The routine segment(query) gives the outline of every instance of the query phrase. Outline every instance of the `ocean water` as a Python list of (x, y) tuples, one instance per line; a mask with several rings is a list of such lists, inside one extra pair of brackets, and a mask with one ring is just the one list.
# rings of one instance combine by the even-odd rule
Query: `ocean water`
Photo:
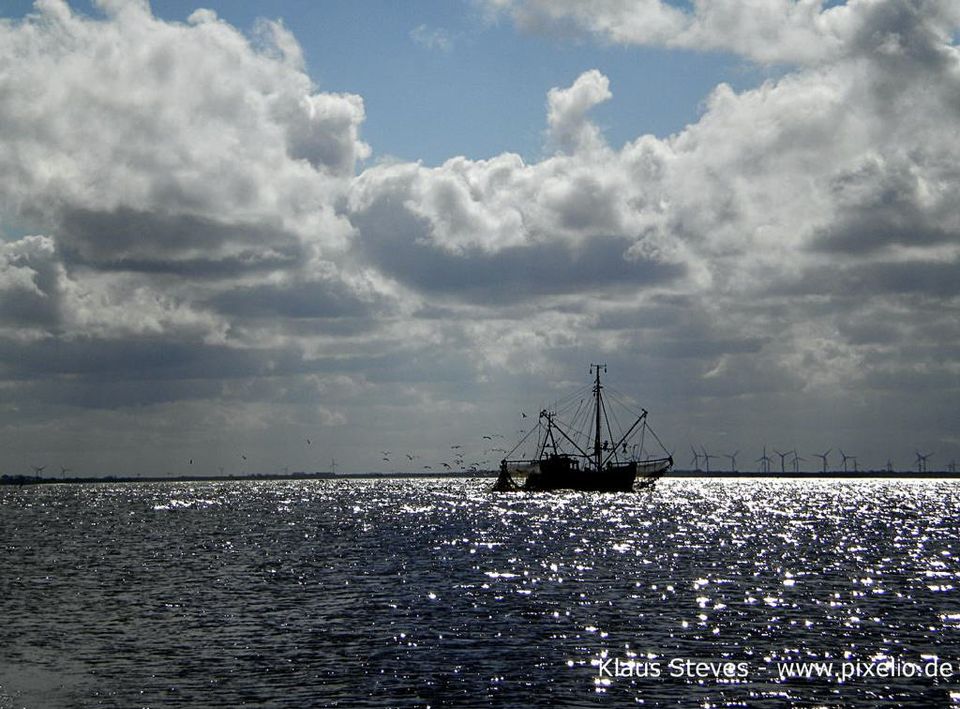
[[(948, 705), (960, 702), (960, 483), (928, 481), (661, 480), (653, 490), (631, 495), (489, 493), (490, 480), (395, 480), (57, 485), (0, 488), (0, 707), (313, 706), (853, 706)], [(796, 661), (830, 663), (830, 676), (799, 678), (782, 674)]]

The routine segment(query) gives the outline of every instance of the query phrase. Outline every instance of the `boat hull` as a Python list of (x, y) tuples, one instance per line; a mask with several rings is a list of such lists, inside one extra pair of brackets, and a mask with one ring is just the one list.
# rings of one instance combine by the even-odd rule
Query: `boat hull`
[(672, 466), (672, 458), (610, 465), (599, 471), (591, 469), (580, 469), (571, 458), (557, 457), (536, 461), (522, 461), (512, 465), (502, 464), (501, 473), (494, 487), (494, 491), (555, 491), (564, 490), (606, 492), (628, 492), (651, 485)]

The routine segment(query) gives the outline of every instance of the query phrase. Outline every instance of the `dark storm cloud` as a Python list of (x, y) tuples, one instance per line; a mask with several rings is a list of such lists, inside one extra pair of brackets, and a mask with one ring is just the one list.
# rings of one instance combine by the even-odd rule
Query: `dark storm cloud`
[(772, 338), (745, 334), (739, 326), (724, 329), (722, 320), (715, 314), (711, 315), (708, 305), (685, 297), (655, 296), (636, 306), (619, 306), (607, 310), (596, 318), (593, 327), (598, 330), (614, 333), (631, 333), (630, 338), (643, 353), (652, 357), (672, 360), (691, 359), (711, 359), (726, 354), (758, 354)]
[(874, 158), (866, 161), (855, 169), (839, 175), (833, 180), (832, 191), (838, 201), (838, 212), (830, 224), (816, 230), (808, 248), (829, 253), (868, 254), (890, 246), (931, 246), (960, 239), (960, 216), (956, 209), (956, 196), (952, 190), (943, 190), (941, 186), (960, 181), (960, 171), (952, 161), (919, 151), (908, 158), (896, 154), (887, 159)]
[(920, 294), (939, 300), (944, 300), (960, 295), (960, 261), (949, 262), (929, 260), (894, 262), (890, 261), (862, 264), (841, 272), (839, 282), (841, 291), (858, 295), (871, 294)]
[(605, 291), (624, 286), (652, 286), (670, 282), (683, 276), (685, 270), (681, 265), (629, 258), (627, 252), (635, 242), (619, 236), (593, 237), (577, 245), (558, 240), (502, 248), (494, 253), (471, 247), (456, 254), (429, 243), (426, 237), (431, 227), (427, 221), (413, 214), (395, 197), (388, 196), (374, 202), (362, 211), (352, 214), (351, 219), (359, 233), (357, 248), (384, 272), (421, 292), (448, 295), (475, 303), (501, 303), (547, 295)]
[[(86, 408), (109, 409), (183, 401), (211, 400), (274, 401), (291, 396), (289, 391), (301, 377), (391, 368), (392, 361), (389, 355), (373, 355), (346, 360), (338, 357), (308, 357), (292, 348), (245, 348), (208, 344), (194, 340), (176, 341), (168, 336), (116, 339), (51, 337), (30, 342), (0, 339), (0, 377), (9, 384), (4, 398), (7, 403), (47, 403)], [(304, 392), (299, 398), (310, 401), (310, 395)]]
[(960, 233), (929, 222), (928, 216), (908, 204), (899, 205), (887, 203), (840, 221), (820, 231), (810, 245), (812, 249), (828, 253), (867, 254), (892, 246), (927, 246), (954, 241), (960, 237)]
[(61, 322), (62, 286), (61, 282), (62, 270), (58, 260), (53, 241), (43, 237), (31, 236), (11, 244), (0, 245), (0, 324), (29, 327), (54, 328)]
[(60, 321), (60, 315), (57, 298), (49, 295), (26, 289), (6, 289), (0, 296), (0, 323), (10, 325), (29, 327), (50, 328), (55, 327)]
[(90, 410), (95, 409), (107, 410), (156, 405), (181, 401), (185, 402), (220, 398), (223, 393), (221, 383), (217, 380), (155, 380), (94, 380), (84, 378), (76, 379), (31, 380), (17, 383), (10, 393), (8, 401), (71, 407)]
[(901, 323), (889, 320), (885, 321), (875, 318), (866, 319), (849, 315), (844, 315), (837, 318), (837, 329), (845, 341), (853, 345), (896, 345), (902, 343), (904, 336), (904, 330)]
[[(960, 262), (928, 259), (888, 260), (819, 265), (805, 269), (791, 278), (769, 285), (764, 291), (764, 296), (810, 296), (815, 298), (803, 307), (809, 308), (808, 314), (840, 312), (874, 297), (878, 299), (899, 295), (918, 295), (937, 300), (947, 300), (960, 294)], [(781, 314), (789, 314), (774, 301), (769, 304), (779, 308)], [(829, 296), (835, 297), (827, 303), (822, 300)]]
[(202, 216), (120, 208), (106, 212), (75, 207), (64, 210), (60, 220), (59, 239), (65, 259), (70, 262), (107, 270), (124, 270), (151, 273), (178, 273), (185, 276), (229, 276), (251, 271), (271, 270), (296, 266), (304, 258), (303, 247), (296, 237), (274, 224), (262, 223), (230, 223)]
[(711, 339), (698, 332), (685, 339), (659, 339), (647, 346), (645, 350), (652, 356), (675, 359), (682, 358), (702, 359), (713, 358), (725, 354), (754, 354), (759, 352), (769, 340), (762, 338), (723, 338)]
[(699, 303), (689, 297), (676, 297), (657, 295), (640, 304), (624, 305), (604, 309), (596, 318), (594, 325), (595, 329), (612, 331), (674, 328), (700, 313)]
[(253, 376), (276, 371), (298, 371), (303, 369), (302, 360), (294, 353), (275, 350), (242, 349), (219, 345), (210, 345), (194, 340), (179, 341), (167, 336), (145, 337), (128, 336), (123, 338), (48, 338), (25, 342), (9, 339), (0, 339), (0, 361), (4, 377), (12, 380), (41, 378), (61, 375), (78, 376), (100, 380), (135, 379), (209, 379)]
[(276, 316), (290, 318), (366, 318), (376, 311), (376, 303), (361, 299), (353, 290), (344, 283), (327, 280), (315, 280), (274, 285), (270, 284), (233, 288), (218, 295), (210, 302), (221, 313), (241, 317), (269, 317)]

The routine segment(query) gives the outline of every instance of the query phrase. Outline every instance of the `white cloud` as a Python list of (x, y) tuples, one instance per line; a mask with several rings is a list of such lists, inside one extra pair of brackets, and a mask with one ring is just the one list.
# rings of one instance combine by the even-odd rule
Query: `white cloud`
[(106, 211), (125, 208), (245, 220), (282, 214), (287, 227), (295, 229), (306, 208), (312, 213), (334, 199), (340, 178), (352, 176), (355, 163), (370, 153), (357, 134), (365, 112), (358, 96), (318, 93), (301, 66), (292, 36), (276, 22), (260, 34), (260, 52), (238, 30), (206, 13), (192, 15), (192, 24), (165, 23), (151, 16), (144, 3), (104, 2), (109, 18), (101, 21), (72, 14), (64, 3), (48, 0), (38, 6), (39, 13), (24, 21), (0, 25), (0, 124), (0, 174), (11, 177), (0, 191), (0, 203), (23, 212), (44, 214), (73, 206)]
[(454, 45), (454, 41), (449, 32), (442, 28), (433, 28), (425, 24), (421, 24), (410, 31), (410, 38), (417, 44), (429, 50), (439, 50), (444, 52), (448, 52), (452, 50)]
[(599, 149), (604, 144), (598, 128), (586, 119), (586, 113), (595, 106), (610, 99), (609, 80), (598, 71), (594, 69), (580, 75), (568, 89), (550, 89), (547, 99), (548, 107), (547, 118), (549, 143), (553, 145), (560, 151), (571, 154), (581, 150)]
[[(745, 92), (721, 84), (705, 99), (701, 119), (666, 140), (643, 135), (615, 150), (588, 114), (613, 96), (607, 76), (593, 68), (546, 92), (546, 158), (531, 164), (510, 153), (479, 161), (454, 156), (441, 166), (388, 162), (360, 169), (370, 151), (359, 136), (365, 110), (360, 96), (320, 92), (305, 74), (297, 41), (281, 23), (261, 23), (253, 41), (208, 11), (196, 11), (187, 24), (161, 22), (140, 2), (105, 1), (106, 20), (82, 18), (55, 0), (43, 0), (34, 18), (0, 25), (0, 209), (45, 235), (12, 239), (0, 247), (0, 362), (15, 405), (162, 406), (168, 415), (182, 399), (202, 418), (197, 400), (263, 402), (263, 425), (312, 412), (318, 425), (349, 423), (374, 411), (409, 412), (413, 402), (442, 402), (437, 411), (480, 410), (477, 399), (513, 396), (514, 372), (565, 377), (602, 352), (617, 371), (643, 367), (645, 391), (678, 422), (695, 409), (704, 427), (732, 398), (755, 406), (760, 427), (790, 404), (800, 410), (851, 391), (872, 407), (922, 386), (928, 396), (915, 409), (917, 431), (956, 392), (960, 251), (960, 145), (960, 58), (951, 38), (959, 17), (955, 4), (863, 0), (825, 9), (819, 2), (695, 2), (688, 12), (663, 3), (497, 3), (530, 29), (569, 23), (613, 41), (727, 50), (761, 61), (796, 61), (798, 68)], [(320, 407), (311, 381), (335, 376), (365, 383), (343, 395), (346, 405)], [(410, 431), (387, 421), (384, 436)], [(436, 431), (454, 425), (440, 412)], [(477, 382), (506, 382), (495, 392)]]
[[(910, 372), (955, 391), (954, 373), (937, 360), (960, 347), (960, 329), (941, 317), (959, 304), (960, 222), (951, 206), (960, 190), (960, 151), (953, 136), (960, 127), (960, 59), (947, 31), (952, 15), (944, 4), (924, 15), (892, 2), (860, 2), (841, 9), (847, 22), (843, 48), (822, 53), (814, 64), (742, 93), (722, 84), (707, 98), (701, 119), (667, 140), (645, 135), (615, 151), (586, 116), (590, 108), (611, 96), (607, 78), (595, 70), (548, 94), (548, 144), (559, 153), (532, 165), (508, 155), (486, 161), (452, 160), (437, 168), (396, 164), (372, 168), (358, 178), (350, 204), (359, 239), (379, 266), (416, 291), (502, 311), (504, 292), (511, 303), (536, 301), (540, 308), (516, 315), (511, 324), (528, 335), (508, 340), (532, 358), (562, 359), (568, 350), (591, 352), (612, 348), (623, 356), (651, 356), (672, 397), (695, 396), (703, 400), (776, 394), (813, 401), (843, 388), (866, 398), (886, 396), (876, 388), (882, 371), (897, 381), (910, 381)], [(667, 296), (684, 305), (634, 331), (631, 323)], [(577, 316), (553, 320), (570, 337), (555, 339), (536, 325), (573, 308)], [(474, 334), (479, 347), (505, 325), (494, 320)], [(808, 3), (787, 8), (794, 13), (820, 11)], [(633, 272), (618, 270), (633, 258), (641, 267)]]
[[(641, 0), (637, 2), (623, 2), (619, 0), (486, 0), (495, 12), (506, 13), (524, 30), (541, 32), (577, 30), (593, 34), (612, 43), (732, 52), (762, 63), (814, 64), (849, 54), (855, 47), (855, 39), (874, 29), (875, 15), (889, 12), (892, 4), (885, 0), (851, 0), (844, 4), (825, 7), (823, 0), (693, 0), (688, 11), (661, 0)], [(930, 27), (957, 26), (960, 22), (960, 8), (950, 0), (929, 0), (921, 3), (899, 3), (903, 11), (921, 15)], [(882, 36), (883, 46), (893, 52), (900, 46), (896, 31)]]

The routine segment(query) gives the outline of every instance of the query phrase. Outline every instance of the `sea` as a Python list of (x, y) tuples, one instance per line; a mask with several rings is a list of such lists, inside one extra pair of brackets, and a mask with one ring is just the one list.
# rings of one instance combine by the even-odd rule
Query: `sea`
[(63, 484), (0, 487), (0, 707), (612, 707), (946, 706), (960, 702), (960, 482), (927, 480), (665, 479), (638, 494), (491, 493), (491, 479), (397, 479)]

